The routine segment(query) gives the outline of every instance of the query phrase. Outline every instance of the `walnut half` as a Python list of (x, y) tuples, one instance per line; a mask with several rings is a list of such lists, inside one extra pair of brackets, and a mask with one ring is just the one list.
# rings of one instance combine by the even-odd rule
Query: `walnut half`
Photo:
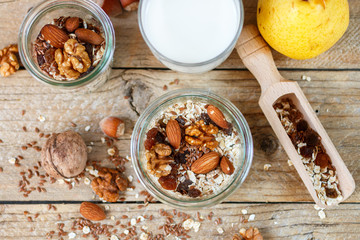
[(18, 46), (16, 45), (10, 45), (4, 48), (5, 49), (0, 50), (0, 74), (4, 77), (5, 77), (9, 76), (14, 73), (19, 69), (19, 63), (17, 58), (15, 54), (16, 53), (18, 52)]
[(89, 69), (91, 65), (91, 61), (85, 47), (79, 43), (74, 39), (69, 39), (64, 45), (64, 50), (57, 49), (55, 53), (55, 60), (58, 65), (59, 70), (61, 75), (63, 75), (70, 80), (74, 80), (80, 77), (80, 74), (85, 72)]

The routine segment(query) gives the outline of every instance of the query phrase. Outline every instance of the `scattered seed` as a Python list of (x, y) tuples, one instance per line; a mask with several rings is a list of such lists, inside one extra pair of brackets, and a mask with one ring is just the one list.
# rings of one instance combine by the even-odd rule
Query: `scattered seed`
[(168, 88), (168, 86), (166, 85), (165, 86), (164, 84), (163, 89), (165, 92)]
[(27, 132), (27, 129), (24, 125), (22, 128), (24, 132)]
[(21, 115), (24, 116), (26, 112), (26, 110), (22, 110)]

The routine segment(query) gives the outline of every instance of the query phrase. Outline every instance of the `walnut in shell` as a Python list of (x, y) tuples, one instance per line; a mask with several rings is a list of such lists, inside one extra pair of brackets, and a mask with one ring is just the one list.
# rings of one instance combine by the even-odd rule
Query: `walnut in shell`
[(84, 141), (81, 136), (77, 133), (73, 131), (68, 131), (61, 133), (57, 134), (53, 134), (47, 141), (42, 149), (41, 156), (42, 165), (47, 173), (51, 176), (57, 178), (71, 178), (76, 176), (80, 174), (84, 169), (86, 165), (87, 160), (87, 156), (86, 145)]

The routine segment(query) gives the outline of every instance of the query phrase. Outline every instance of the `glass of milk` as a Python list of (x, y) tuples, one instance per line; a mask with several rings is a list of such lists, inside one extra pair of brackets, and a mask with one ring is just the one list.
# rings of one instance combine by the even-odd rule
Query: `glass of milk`
[(138, 12), (138, 19), (140, 30), (145, 41), (155, 56), (166, 66), (176, 71), (188, 73), (202, 73), (213, 69), (222, 63), (231, 53), (236, 43), (242, 29), (244, 18), (244, 13), (242, 0), (141, 0)]

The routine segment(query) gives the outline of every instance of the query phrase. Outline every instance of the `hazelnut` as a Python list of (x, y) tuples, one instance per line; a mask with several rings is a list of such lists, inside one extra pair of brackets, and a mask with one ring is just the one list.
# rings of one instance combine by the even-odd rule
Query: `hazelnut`
[(101, 120), (99, 124), (101, 129), (104, 134), (112, 138), (118, 138), (122, 135), (124, 135), (125, 128), (125, 124), (124, 121), (119, 118), (110, 116), (111, 117), (105, 117), (105, 118)]
[(85, 168), (87, 160), (87, 156), (86, 145), (84, 141), (81, 136), (77, 133), (73, 131), (67, 131), (62, 133), (57, 134), (53, 134), (46, 142), (42, 149), (41, 156), (42, 165), (47, 173), (51, 176), (57, 178), (71, 178), (76, 176), (80, 174)]

